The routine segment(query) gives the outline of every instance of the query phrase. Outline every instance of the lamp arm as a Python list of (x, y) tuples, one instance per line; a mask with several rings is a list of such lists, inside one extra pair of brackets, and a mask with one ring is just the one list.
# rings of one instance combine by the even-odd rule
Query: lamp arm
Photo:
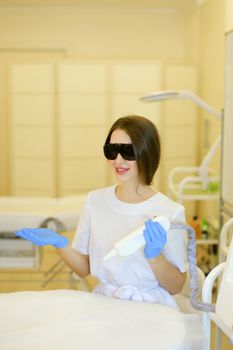
[(153, 102), (166, 100), (171, 99), (187, 99), (191, 100), (198, 106), (202, 108), (213, 116), (217, 118), (218, 119), (222, 119), (222, 112), (216, 109), (203, 100), (198, 96), (192, 92), (188, 90), (165, 90), (163, 91), (155, 91), (146, 95), (142, 96), (140, 99), (144, 102)]
[(183, 99), (190, 99), (200, 107), (207, 111), (209, 113), (214, 116), (218, 119), (222, 119), (222, 113), (211, 106), (208, 103), (201, 99), (201, 98), (190, 91), (186, 90), (180, 90), (179, 93), (178, 98)]
[(221, 144), (221, 136), (218, 136), (218, 137), (212, 146), (209, 150), (207, 154), (205, 155), (204, 160), (203, 160), (199, 170), (199, 174), (202, 180), (203, 185), (203, 189), (207, 189), (206, 188), (208, 184), (208, 167), (210, 162), (213, 158), (214, 156)]

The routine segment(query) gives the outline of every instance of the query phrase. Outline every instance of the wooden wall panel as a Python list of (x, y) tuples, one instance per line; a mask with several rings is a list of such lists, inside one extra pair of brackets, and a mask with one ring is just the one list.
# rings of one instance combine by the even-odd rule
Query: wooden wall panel
[(63, 196), (83, 192), (87, 192), (98, 187), (106, 186), (115, 182), (107, 163), (103, 156), (102, 147), (109, 127), (116, 118), (130, 114), (136, 114), (143, 115), (151, 119), (157, 126), (161, 136), (162, 146), (162, 155), (161, 166), (155, 177), (155, 186), (163, 192), (167, 193), (167, 174), (174, 165), (195, 165), (197, 160), (197, 107), (189, 101), (172, 101), (152, 103), (141, 102), (140, 97), (155, 90), (172, 89), (186, 89), (197, 92), (197, 71), (195, 66), (174, 65), (164, 66), (158, 61), (134, 61), (84, 62), (63, 60), (56, 64), (18, 64), (10, 66), (10, 126), (11, 142), (10, 147), (11, 181), (11, 194), (16, 195), (24, 193), (28, 195), (42, 195)]
[[(111, 123), (119, 117), (131, 114), (136, 114), (144, 116), (152, 120), (160, 131), (160, 123), (161, 109), (159, 104), (153, 103), (149, 104), (141, 101), (140, 98), (147, 93), (156, 90), (161, 90), (162, 76), (162, 67), (160, 62), (156, 61), (145, 62), (141, 61), (142, 62), (115, 62), (112, 67), (111, 74), (111, 93), (112, 91), (111, 100)], [(158, 170), (155, 176), (154, 183), (157, 188), (160, 188), (159, 178), (160, 170)], [(115, 180), (112, 176), (112, 182)]]
[(10, 172), (11, 172), (10, 181), (11, 195), (20, 195), (24, 193), (28, 195), (54, 195), (56, 191), (55, 188), (55, 134), (54, 97), (55, 90), (54, 89), (54, 68), (53, 64), (27, 63), (23, 64), (11, 64), (10, 69), (9, 81), (10, 91)]
[[(163, 101), (163, 117), (162, 136), (164, 153), (162, 167), (163, 179), (162, 177), (163, 184), (162, 186), (165, 192), (168, 192), (168, 184), (167, 177), (172, 168), (179, 166), (194, 166), (198, 165), (198, 135), (197, 131), (198, 125), (198, 109), (195, 103), (189, 100), (183, 100), (171, 100)], [(169, 90), (189, 90), (194, 93), (198, 94), (198, 72), (196, 66), (190, 65), (169, 65), (165, 67), (164, 78), (164, 89)], [(196, 207), (196, 203), (185, 203), (187, 218), (197, 213)]]
[(59, 191), (59, 195), (63, 196), (67, 194), (88, 191), (107, 184), (106, 167), (106, 163), (103, 167), (103, 159), (102, 147), (106, 134), (107, 114), (108, 110), (107, 71), (107, 67), (105, 63), (98, 63), (66, 62), (62, 61), (58, 66), (58, 161), (58, 171), (60, 175), (58, 181)]

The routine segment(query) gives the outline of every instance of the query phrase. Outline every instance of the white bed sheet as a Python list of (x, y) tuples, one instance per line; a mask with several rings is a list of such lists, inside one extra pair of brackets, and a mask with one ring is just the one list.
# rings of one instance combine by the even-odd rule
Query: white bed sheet
[(114, 299), (81, 291), (63, 290), (52, 291), (4, 293), (0, 294), (0, 311), (1, 315), (0, 326), (0, 350), (95, 350), (99, 349), (104, 350), (140, 350), (144, 349), (169, 350), (195, 350), (202, 349), (203, 336), (200, 318), (198, 315), (188, 315), (166, 306), (160, 305)]
[(56, 198), (42, 197), (24, 197), (4, 196), (0, 196), (0, 232), (13, 232), (24, 227), (39, 227), (46, 219), (51, 218), (59, 220), (63, 225), (65, 230), (68, 231), (75, 230), (77, 226), (87, 194), (81, 194), (72, 196)]

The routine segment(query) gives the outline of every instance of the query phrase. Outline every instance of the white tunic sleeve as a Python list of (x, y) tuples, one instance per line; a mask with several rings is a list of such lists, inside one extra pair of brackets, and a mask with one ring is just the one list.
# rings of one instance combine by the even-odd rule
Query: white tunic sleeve
[(89, 215), (88, 198), (85, 203), (83, 211), (81, 215), (72, 244), (72, 248), (85, 255), (89, 255), (89, 245), (90, 225)]
[[(172, 230), (168, 231), (167, 236), (167, 242), (163, 250), (163, 253), (167, 260), (173, 264), (175, 266), (182, 272), (188, 271), (187, 270), (187, 234), (186, 230), (176, 229), (178, 230)], [(184, 207), (180, 206), (179, 206), (177, 210), (171, 220), (171, 222), (185, 222), (185, 218)]]

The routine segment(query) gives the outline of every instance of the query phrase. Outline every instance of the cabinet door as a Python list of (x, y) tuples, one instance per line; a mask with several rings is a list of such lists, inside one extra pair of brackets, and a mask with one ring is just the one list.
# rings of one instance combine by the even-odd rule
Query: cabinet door
[(8, 192), (9, 181), (8, 166), (8, 160), (9, 154), (7, 146), (8, 144), (8, 131), (7, 108), (7, 73), (6, 75), (7, 69), (7, 64), (2, 59), (0, 53), (0, 78), (1, 76), (0, 83), (0, 170), (0, 195), (6, 195)]
[(72, 61), (74, 62), (61, 62), (58, 67), (58, 136), (57, 140), (58, 146), (58, 172), (59, 194), (62, 196), (72, 194), (79, 192), (86, 192), (96, 188), (106, 186), (107, 180), (106, 162), (103, 156), (102, 148), (106, 134), (107, 114), (107, 66), (103, 63), (84, 63)]
[[(134, 61), (130, 62), (119, 62), (112, 65), (111, 72), (111, 114), (110, 112), (111, 117), (110, 121), (111, 123), (119, 117), (134, 114), (145, 116), (154, 122), (160, 133), (160, 104), (153, 103), (149, 104), (141, 101), (140, 98), (147, 93), (156, 90), (161, 90), (161, 82), (162, 78), (161, 75), (162, 71), (160, 62), (153, 62)], [(154, 181), (155, 185), (158, 186), (159, 180), (159, 171), (157, 171)]]
[[(163, 188), (165, 192), (168, 192), (168, 184), (167, 177), (172, 168), (179, 166), (197, 166), (197, 137), (198, 111), (197, 107), (192, 101), (186, 100), (168, 100), (163, 102), (162, 135), (163, 155), (163, 166), (162, 170), (163, 174)], [(177, 65), (170, 65), (165, 67), (164, 83), (165, 83), (164, 89), (169, 90), (189, 90), (192, 92), (197, 94), (198, 82), (197, 66)], [(188, 216), (196, 214), (196, 203), (185, 203), (187, 215)]]
[(10, 73), (9, 81), (10, 89), (9, 97), (10, 125), (10, 173), (11, 195), (42, 195), (52, 196), (55, 192), (55, 135), (54, 80), (54, 65), (43, 63), (33, 64), (12, 64), (9, 69)]
[(229, 207), (230, 211), (233, 212), (233, 183), (232, 179), (233, 175), (232, 160), (232, 156), (233, 140), (232, 136), (233, 128), (233, 31), (226, 36), (226, 57), (225, 80), (225, 89), (224, 112), (224, 117), (222, 134), (223, 138), (222, 147), (222, 171), (221, 192), (222, 202)]

